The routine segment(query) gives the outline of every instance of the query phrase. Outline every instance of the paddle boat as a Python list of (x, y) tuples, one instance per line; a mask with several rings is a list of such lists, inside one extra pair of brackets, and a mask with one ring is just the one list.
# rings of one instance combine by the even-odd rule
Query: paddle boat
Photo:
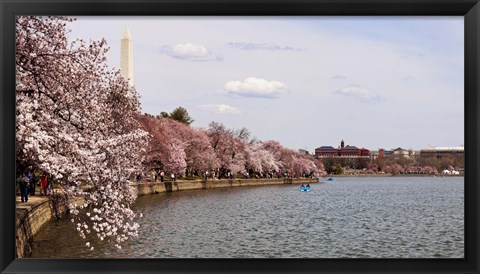
[(311, 187), (309, 186), (303, 186), (303, 184), (300, 188), (300, 191), (311, 191)]

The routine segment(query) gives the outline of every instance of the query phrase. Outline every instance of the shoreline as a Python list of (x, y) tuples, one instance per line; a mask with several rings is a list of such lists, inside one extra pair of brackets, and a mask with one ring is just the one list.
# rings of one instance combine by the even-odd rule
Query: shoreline
[[(276, 178), (266, 179), (224, 179), (216, 180), (214, 179), (205, 181), (201, 180), (184, 180), (157, 182), (133, 183), (129, 184), (135, 191), (138, 196), (150, 195), (160, 193), (181, 191), (188, 190), (198, 190), (231, 187), (258, 186), (275, 185), (296, 185), (308, 183), (311, 184), (321, 184), (329, 182), (327, 178), (356, 177), (360, 178), (377, 177), (464, 177), (464, 175), (450, 175), (444, 176), (440, 175), (404, 174), (393, 175), (389, 174), (363, 175), (343, 174), (341, 175), (331, 175), (324, 177), (309, 179)], [(16, 196), (16, 258), (22, 258), (29, 257), (31, 252), (33, 238), (42, 226), (53, 219), (52, 212), (54, 209), (48, 198), (44, 196), (29, 196), (29, 203), (20, 203), (20, 196)], [(56, 209), (59, 214), (64, 215), (67, 211), (65, 207)]]
[(453, 175), (429, 174), (363, 174), (365, 175), (359, 174), (333, 174), (322, 178), (327, 179), (325, 178), (332, 177), (363, 177), (361, 178), (368, 177), (464, 177), (464, 174), (457, 175)]
[(143, 195), (167, 192), (173, 192), (187, 190), (194, 190), (218, 188), (233, 187), (255, 186), (270, 185), (317, 183), (324, 183), (324, 181), (319, 182), (317, 178), (311, 179), (274, 178), (268, 179), (224, 179), (216, 180), (214, 179), (205, 181), (203, 180), (182, 180), (158, 182), (133, 183), (129, 184), (136, 189), (138, 196)]
[[(16, 254), (16, 258), (25, 258), (30, 256), (32, 247), (33, 238), (40, 229), (48, 222), (54, 218), (52, 212), (54, 209), (48, 197), (36, 195), (37, 196), (29, 196), (29, 202), (25, 203), (20, 203), (21, 197), (16, 195)], [(135, 189), (138, 196), (149, 195), (167, 192), (173, 192), (187, 190), (196, 190), (217, 188), (234, 187), (272, 185), (292, 184), (293, 185), (304, 183), (326, 183), (320, 182), (316, 179), (294, 179), (282, 178), (278, 179), (274, 178), (272, 179), (225, 179), (204, 181), (198, 180), (178, 180), (174, 182), (170, 181), (161, 182), (131, 183), (130, 186)], [(55, 210), (62, 215), (68, 211), (63, 206)]]

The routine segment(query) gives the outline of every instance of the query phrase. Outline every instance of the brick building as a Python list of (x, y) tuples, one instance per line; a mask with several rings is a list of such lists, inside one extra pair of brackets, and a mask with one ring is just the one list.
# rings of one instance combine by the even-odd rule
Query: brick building
[(345, 144), (344, 140), (342, 140), (340, 146), (341, 147), (335, 148), (331, 146), (322, 146), (318, 148), (315, 149), (315, 153), (316, 157), (320, 158), (333, 157), (343, 157), (347, 158), (352, 157), (350, 158), (361, 157), (367, 157), (370, 155), (370, 151), (368, 149), (364, 148), (359, 148), (355, 146), (351, 146), (349, 145), (345, 146)]

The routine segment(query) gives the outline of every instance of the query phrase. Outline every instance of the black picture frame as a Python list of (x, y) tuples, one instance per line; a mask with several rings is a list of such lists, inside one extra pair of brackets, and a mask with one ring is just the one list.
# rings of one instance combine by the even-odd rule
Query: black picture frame
[[(216, 273), (220, 272), (241, 273), (425, 273), (479, 273), (479, 187), (479, 133), (480, 25), (480, 0), (299, 0), (263, 0), (259, 1), (247, 0), (145, 0), (141, 1), (127, 0), (105, 0), (101, 1), (87, 0), (61, 1), (55, 0), (0, 0), (1, 23), (0, 114), (0, 193), (1, 197), (0, 210), (0, 273), (170, 273)], [(465, 259), (459, 259), (27, 259), (15, 259), (15, 199), (14, 195), (15, 165), (15, 21), (16, 15), (67, 15), (71, 16), (90, 15), (185, 15), (192, 16), (213, 15), (217, 16), (262, 15), (294, 15), (298, 16), (319, 15), (457, 15), (464, 16), (465, 22), (465, 217)]]

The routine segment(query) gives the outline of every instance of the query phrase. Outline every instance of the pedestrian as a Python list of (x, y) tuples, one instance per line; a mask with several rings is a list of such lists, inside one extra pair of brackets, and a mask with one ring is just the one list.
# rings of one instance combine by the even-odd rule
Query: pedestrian
[(52, 193), (53, 187), (52, 182), (52, 178), (51, 176), (48, 180), (47, 178), (47, 196), (50, 196)]
[(158, 170), (155, 170), (155, 173), (154, 182), (156, 182), (158, 178), (159, 173)]
[(174, 183), (175, 181), (175, 174), (173, 173), (171, 173), (171, 179)]
[(165, 174), (163, 170), (160, 172), (160, 176), (161, 182), (164, 182), (164, 176)]
[(35, 196), (36, 184), (33, 173), (30, 171), (28, 171), (27, 176), (29, 180), (29, 195)]
[(28, 202), (29, 188), (30, 178), (29, 180), (28, 174), (21, 178), (20, 180), (20, 184), (21, 200), (22, 204), (24, 202)]
[(209, 172), (207, 170), (205, 173), (204, 179), (205, 177), (205, 181), (207, 181), (209, 176)]
[(153, 169), (151, 173), (152, 177), (152, 181), (155, 181), (156, 179), (156, 175), (154, 170)]
[(41, 180), (41, 184), (42, 190), (41, 195), (43, 195), (47, 196), (47, 185), (48, 187), (47, 175), (45, 174), (44, 173)]
[(141, 180), (141, 175), (139, 172), (136, 177), (137, 184), (140, 184)]

